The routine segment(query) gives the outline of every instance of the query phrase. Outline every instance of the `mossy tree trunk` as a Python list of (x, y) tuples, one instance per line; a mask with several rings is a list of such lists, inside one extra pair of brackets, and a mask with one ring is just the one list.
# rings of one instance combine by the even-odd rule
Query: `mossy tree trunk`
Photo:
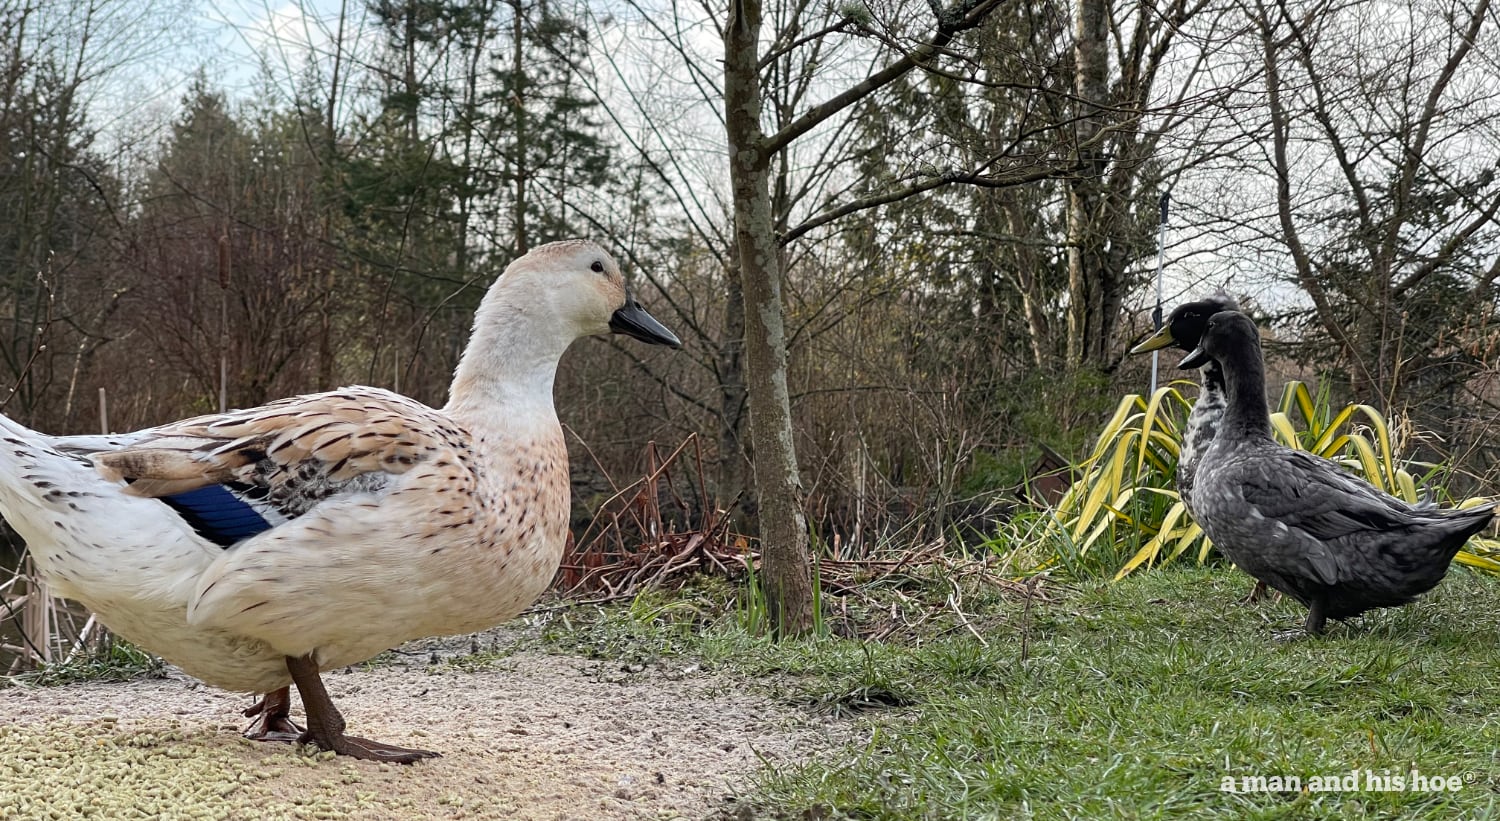
[[(802, 135), (919, 66), (938, 59), (959, 32), (975, 28), (1003, 0), (959, 0), (947, 8), (937, 7), (933, 38), (901, 53), (890, 63), (792, 119), (771, 135), (762, 128), (763, 92), (759, 49), (763, 7), (760, 0), (730, 0), (725, 31), (724, 93), (734, 219), (734, 242), (744, 306), (744, 362), (763, 562), (762, 571), (770, 624), (779, 635), (797, 635), (812, 628), (815, 616), (808, 550), (808, 537), (793, 432), (787, 378), (788, 355), (782, 297), (781, 245), (802, 232), (777, 236), (770, 188), (772, 159)], [(881, 199), (885, 203), (926, 190), (915, 186), (902, 195)], [(851, 207), (828, 216), (827, 222), (859, 209)], [(829, 37), (836, 27), (823, 31)]]
[(724, 88), (734, 216), (734, 235), (745, 310), (744, 365), (750, 404), (750, 441), (753, 449), (763, 563), (763, 586), (766, 591), (770, 626), (778, 635), (796, 635), (807, 631), (814, 624), (813, 601), (801, 488), (793, 436), (787, 377), (787, 351), (782, 296), (782, 275), (772, 213), (769, 186), (771, 152), (761, 126), (762, 92), (760, 84), (758, 43), (762, 10), (759, 0), (732, 0), (724, 38), (726, 54)]

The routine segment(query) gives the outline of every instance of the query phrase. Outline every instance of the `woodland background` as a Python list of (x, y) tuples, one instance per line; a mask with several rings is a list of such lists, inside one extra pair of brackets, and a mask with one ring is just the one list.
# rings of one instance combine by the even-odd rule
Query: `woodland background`
[(1139, 0), (767, 3), (752, 66), (725, 60), (726, 24), (746, 3), (370, 0), (264, 6), (232, 34), (257, 65), (184, 47), (211, 9), (188, 1), (0, 0), (0, 389), (6, 414), (49, 433), (97, 431), (105, 388), (108, 426), (118, 431), (351, 383), (385, 386), (440, 405), (483, 289), (517, 254), (552, 239), (592, 236), (620, 257), (642, 302), (686, 341), (679, 353), (611, 340), (582, 343), (562, 364), (556, 399), (570, 434), (579, 520), (646, 467), (645, 443), (702, 453), (702, 480), (682, 484), (688, 518), (723, 507), (750, 533), (757, 513), (746, 415), (745, 305), (727, 164), (736, 121), (723, 100), (754, 75), (763, 130), (787, 137), (766, 157), (771, 219), (786, 322), (787, 384), (805, 512), (816, 540), (843, 556), (896, 540), (916, 543), (1001, 515), (1045, 447), (1081, 459), (1121, 394), (1147, 390), (1149, 363), (1123, 353), (1151, 327), (1161, 195), (1171, 191), (1165, 307), (1224, 286), (1262, 320), (1276, 374), (1315, 381), (1333, 400), (1368, 402), (1400, 422), (1412, 454), (1448, 464), (1461, 484), (1493, 488), (1500, 219), (1500, 18), (1488, 0)]

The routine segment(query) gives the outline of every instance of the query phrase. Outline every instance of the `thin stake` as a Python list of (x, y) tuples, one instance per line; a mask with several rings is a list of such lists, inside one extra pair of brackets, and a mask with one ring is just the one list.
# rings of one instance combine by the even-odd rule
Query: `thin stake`
[[(1170, 191), (1162, 193), (1159, 203), (1159, 225), (1158, 248), (1156, 271), (1156, 301), (1152, 316), (1154, 330), (1160, 330), (1163, 320), (1163, 273), (1165, 237), (1168, 221)], [(1159, 351), (1153, 351), (1150, 389), (1151, 396), (1155, 394), (1158, 385)]]

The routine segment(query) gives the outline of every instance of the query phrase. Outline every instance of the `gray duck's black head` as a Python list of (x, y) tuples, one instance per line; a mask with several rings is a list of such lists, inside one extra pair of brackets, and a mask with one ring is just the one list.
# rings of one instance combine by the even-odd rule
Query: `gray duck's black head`
[(1248, 354), (1258, 358), (1260, 354), (1258, 329), (1251, 318), (1236, 310), (1218, 312), (1208, 319), (1197, 346), (1179, 364), (1180, 368), (1198, 368), (1208, 364), (1212, 360), (1223, 364), (1228, 360)]
[(1174, 309), (1156, 333), (1130, 350), (1131, 354), (1143, 353), (1173, 346), (1185, 351), (1191, 351), (1197, 347), (1210, 318), (1216, 314), (1225, 311), (1238, 311), (1239, 305), (1223, 291), (1205, 299), (1181, 304)]

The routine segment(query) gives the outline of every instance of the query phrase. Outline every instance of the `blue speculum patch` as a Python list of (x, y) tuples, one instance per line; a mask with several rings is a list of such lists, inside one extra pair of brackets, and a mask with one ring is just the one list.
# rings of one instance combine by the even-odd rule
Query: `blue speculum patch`
[(172, 508), (197, 532), (205, 538), (225, 548), (271, 528), (271, 524), (257, 510), (226, 486), (215, 484), (183, 493), (162, 497), (161, 500)]

